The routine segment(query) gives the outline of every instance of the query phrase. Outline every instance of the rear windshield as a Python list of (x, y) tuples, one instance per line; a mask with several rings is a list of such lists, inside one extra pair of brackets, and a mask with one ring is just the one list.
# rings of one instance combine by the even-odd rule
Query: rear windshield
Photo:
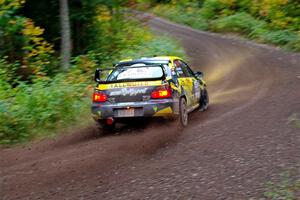
[(143, 66), (152, 65), (159, 65), (163, 66), (164, 72), (166, 76), (167, 77), (171, 77), (171, 71), (169, 65), (169, 61), (159, 60), (153, 60), (151, 61), (139, 62), (132, 64), (124, 63), (120, 63), (119, 62), (118, 67), (122, 67), (127, 66), (125, 67), (133, 66), (137, 66), (142, 65), (140, 66), (145, 65)]
[(135, 80), (152, 79), (159, 79), (163, 77), (164, 75), (164, 73), (162, 67), (158, 66), (143, 66), (133, 65), (131, 66), (124, 66), (115, 68), (109, 75), (107, 78), (108, 83), (109, 82), (114, 81)]

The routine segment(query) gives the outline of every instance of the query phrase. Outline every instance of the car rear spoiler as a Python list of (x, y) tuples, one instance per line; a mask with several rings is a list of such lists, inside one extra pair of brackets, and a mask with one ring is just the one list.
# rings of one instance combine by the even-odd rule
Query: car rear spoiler
[[(97, 68), (95, 71), (94, 77), (94, 81), (100, 84), (101, 83), (110, 83), (125, 82), (142, 81), (160, 80), (166, 80), (166, 73), (164, 68), (163, 65), (159, 64), (155, 65), (151, 65), (139, 66), (125, 66), (117, 67), (119, 66), (112, 68), (103, 68), (105, 69)], [(116, 69), (117, 68), (126, 68), (126, 67), (130, 68), (134, 68), (151, 67), (158, 67), (158, 66), (162, 68), (163, 75), (160, 77), (151, 78), (133, 79), (125, 79), (113, 81), (101, 80), (101, 78), (100, 78), (103, 71), (111, 71)]]

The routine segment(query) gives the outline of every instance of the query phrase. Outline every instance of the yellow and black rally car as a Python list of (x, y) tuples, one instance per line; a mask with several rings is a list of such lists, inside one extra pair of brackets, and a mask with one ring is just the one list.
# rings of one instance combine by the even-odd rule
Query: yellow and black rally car
[(98, 83), (94, 90), (93, 96), (92, 111), (93, 117), (100, 126), (106, 129), (112, 129), (116, 123), (130, 120), (138, 118), (153, 117), (175, 118), (179, 119), (180, 126), (186, 127), (188, 123), (188, 113), (198, 108), (202, 111), (207, 109), (209, 101), (206, 85), (201, 72), (194, 73), (185, 61), (178, 57), (167, 56), (157, 57), (143, 58), (135, 60), (128, 60), (117, 63), (113, 68), (107, 69), (97, 69), (95, 73), (95, 81)]

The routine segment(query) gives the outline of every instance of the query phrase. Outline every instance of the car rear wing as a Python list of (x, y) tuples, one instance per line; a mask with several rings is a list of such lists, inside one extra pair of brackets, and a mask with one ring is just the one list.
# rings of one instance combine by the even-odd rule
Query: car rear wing
[[(166, 80), (166, 73), (164, 68), (162, 64), (156, 64), (154, 65), (135, 66), (125, 66), (110, 68), (103, 68), (105, 69), (97, 68), (95, 71), (94, 77), (94, 81), (100, 84), (108, 83), (127, 82), (142, 81), (161, 80)], [(108, 77), (114, 70), (124, 68), (144, 68), (147, 67), (160, 67), (162, 70), (162, 75), (161, 77), (145, 78), (139, 78), (133, 79), (135, 78), (116, 80), (107, 80)]]

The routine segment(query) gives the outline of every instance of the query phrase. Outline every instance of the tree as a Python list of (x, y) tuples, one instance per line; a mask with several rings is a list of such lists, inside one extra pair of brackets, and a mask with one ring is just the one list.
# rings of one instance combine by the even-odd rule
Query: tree
[(68, 70), (70, 66), (71, 48), (71, 35), (70, 24), (69, 13), (68, 0), (60, 0), (60, 13), (61, 33), (61, 68), (64, 70)]

